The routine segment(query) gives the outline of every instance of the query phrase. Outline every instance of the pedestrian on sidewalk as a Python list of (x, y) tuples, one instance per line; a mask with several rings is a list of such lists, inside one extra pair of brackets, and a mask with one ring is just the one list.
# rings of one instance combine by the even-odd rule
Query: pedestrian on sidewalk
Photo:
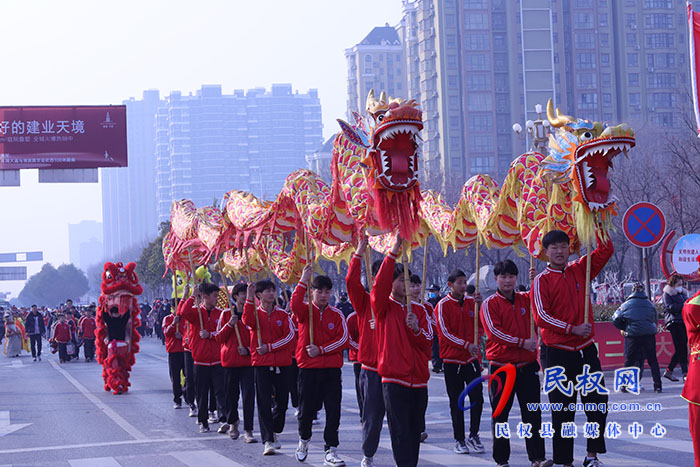
[(688, 297), (687, 292), (683, 286), (683, 278), (674, 272), (669, 278), (663, 291), (664, 313), (664, 319), (666, 328), (671, 334), (675, 351), (663, 376), (671, 381), (676, 382), (680, 380), (672, 374), (677, 364), (680, 365), (684, 382), (688, 371), (688, 339), (685, 325), (682, 313), (683, 307)]
[(654, 391), (658, 393), (662, 391), (661, 377), (656, 352), (657, 314), (656, 309), (644, 292), (644, 285), (638, 282), (633, 285), (632, 293), (615, 312), (612, 319), (615, 327), (621, 330), (625, 338), (625, 367), (636, 366), (640, 368), (640, 375), (643, 369), (645, 360), (649, 363), (654, 383)]

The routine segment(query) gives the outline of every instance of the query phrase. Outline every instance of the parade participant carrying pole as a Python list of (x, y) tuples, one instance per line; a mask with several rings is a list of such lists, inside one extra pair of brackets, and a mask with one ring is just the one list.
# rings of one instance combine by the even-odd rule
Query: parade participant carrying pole
[[(220, 264), (217, 263), (217, 271), (221, 277), (225, 294), (226, 294), (227, 301), (229, 310), (233, 313), (232, 307), (232, 303), (230, 295), (228, 290), (228, 286), (226, 277), (224, 274)], [(234, 326), (234, 330), (236, 335), (239, 347), (243, 346), (238, 326)]]
[[(188, 248), (188, 255), (190, 266), (191, 272), (191, 276), (193, 283), (193, 289), (196, 285), (196, 280), (194, 264), (192, 258), (191, 248)], [(201, 309), (199, 300), (199, 296), (196, 294), (194, 296), (198, 312), (199, 321), (200, 325), (200, 330), (204, 330), (204, 326), (203, 321)]]

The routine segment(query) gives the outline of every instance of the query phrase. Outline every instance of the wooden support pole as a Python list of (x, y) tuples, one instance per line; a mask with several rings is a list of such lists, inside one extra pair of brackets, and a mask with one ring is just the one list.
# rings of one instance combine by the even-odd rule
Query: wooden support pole
[[(193, 293), (194, 291), (194, 287), (196, 287), (196, 277), (194, 265), (191, 252), (191, 248), (188, 247), (188, 254), (191, 271), (191, 275), (193, 282)], [(199, 299), (197, 294), (195, 293), (195, 302), (198, 312), (199, 319), (200, 325), (200, 331), (204, 330), (204, 326)]]

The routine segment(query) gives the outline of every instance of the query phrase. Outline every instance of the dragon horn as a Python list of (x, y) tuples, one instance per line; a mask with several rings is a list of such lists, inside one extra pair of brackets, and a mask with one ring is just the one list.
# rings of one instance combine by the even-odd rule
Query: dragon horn
[(379, 101), (382, 103), (387, 103), (387, 96), (385, 91), (382, 91), (380, 95)]
[(567, 115), (561, 114), (559, 109), (557, 108), (555, 113), (553, 104), (552, 99), (549, 99), (547, 106), (547, 117), (552, 127), (559, 128), (563, 126), (567, 123), (574, 121), (573, 117)]
[(366, 102), (366, 109), (368, 110), (376, 103), (376, 99), (374, 93), (374, 89), (371, 89), (368, 94)]

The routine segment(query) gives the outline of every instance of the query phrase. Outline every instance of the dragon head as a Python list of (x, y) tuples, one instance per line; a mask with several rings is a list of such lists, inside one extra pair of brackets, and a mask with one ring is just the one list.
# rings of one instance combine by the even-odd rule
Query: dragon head
[(117, 307), (120, 315), (130, 311), (132, 306), (135, 302), (135, 297), (142, 293), (143, 289), (139, 282), (135, 269), (135, 263), (131, 262), (125, 266), (120, 262), (115, 264), (107, 261), (104, 266), (102, 277), (100, 303), (110, 309)]
[(560, 113), (559, 109), (554, 110), (552, 102), (550, 99), (547, 106), (547, 115), (549, 122), (557, 131), (550, 136), (548, 156), (542, 161), (542, 169), (545, 176), (549, 176), (557, 183), (566, 183), (571, 180), (575, 194), (573, 200), (581, 203), (589, 213), (614, 213), (615, 199), (612, 195), (608, 172), (613, 166), (613, 159), (621, 153), (625, 153), (635, 145), (635, 133), (626, 123), (611, 127), (604, 123), (574, 118)]
[(422, 114), (414, 100), (406, 101), (402, 99), (387, 99), (385, 93), (381, 93), (379, 101), (374, 96), (374, 92), (370, 91), (367, 101), (367, 111), (374, 121), (373, 129), (371, 134), (370, 145), (365, 163), (373, 173), (375, 180), (385, 189), (398, 192), (405, 191), (413, 187), (418, 181), (417, 166), (419, 150), (418, 140), (419, 132), (423, 129)]

